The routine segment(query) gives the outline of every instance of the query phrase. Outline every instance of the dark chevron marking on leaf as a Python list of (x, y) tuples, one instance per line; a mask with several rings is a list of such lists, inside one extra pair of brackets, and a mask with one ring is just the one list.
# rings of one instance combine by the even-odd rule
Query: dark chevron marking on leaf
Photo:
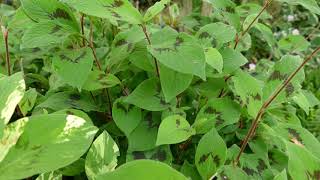
[(282, 80), (286, 79), (287, 75), (281, 75), (281, 72), (276, 70), (276, 71), (273, 72), (270, 76), (268, 80), (268, 81), (275, 80)]
[(216, 165), (216, 167), (219, 167), (220, 163), (220, 159), (218, 155), (217, 155), (213, 157), (213, 160)]
[(287, 97), (291, 95), (294, 91), (295, 89), (292, 83), (290, 83), (286, 86), (285, 90), (286, 94)]
[(200, 158), (198, 163), (201, 164), (205, 162), (208, 158), (210, 154), (210, 153), (206, 154), (203, 154)]
[(133, 157), (135, 160), (138, 159), (146, 159), (146, 157), (144, 153), (144, 152), (139, 151), (136, 151), (132, 152)]
[(32, 48), (32, 52), (35, 53), (40, 51), (41, 49), (38, 47), (34, 48)]
[(33, 145), (31, 148), (31, 150), (37, 150), (41, 148), (43, 146), (39, 145)]
[(206, 108), (204, 112), (207, 114), (217, 114), (217, 110), (210, 106)]
[(211, 42), (212, 47), (216, 47), (217, 46), (217, 42), (215, 38), (213, 38)]
[(121, 18), (121, 16), (117, 13), (113, 11), (112, 14), (113, 17), (117, 18)]
[(55, 25), (49, 34), (53, 34), (57, 32), (61, 29), (61, 26)]
[(176, 127), (178, 128), (180, 125), (180, 119), (176, 119)]
[(51, 19), (60, 18), (68, 20), (71, 20), (71, 18), (67, 11), (64, 10), (60, 8), (58, 8), (50, 15), (49, 16)]
[(113, 4), (112, 3), (112, 7), (116, 8), (120, 7), (125, 3), (121, 0), (115, 0)]
[(168, 51), (166, 52), (174, 51), (170, 48), (154, 48), (154, 50), (160, 52), (158, 53), (162, 53), (164, 50), (165, 52)]
[(68, 110), (67, 112), (66, 110), (66, 114), (70, 115), (74, 115), (74, 113)]
[(209, 33), (207, 32), (202, 32), (199, 36), (200, 39), (209, 38), (211, 37)]
[(69, 97), (70, 99), (75, 101), (80, 100), (81, 96), (78, 94), (71, 94)]
[(174, 46), (174, 48), (177, 52), (177, 47), (181, 46), (181, 45), (184, 41), (185, 40), (180, 37), (176, 37), (176, 40)]
[(253, 99), (256, 100), (260, 101), (261, 99), (261, 95), (257, 93), (254, 97), (253, 95)]
[(98, 80), (101, 80), (105, 78), (106, 77), (104, 73), (100, 73), (98, 76)]
[[(129, 52), (133, 50), (133, 44), (132, 43), (128, 43), (128, 47), (127, 51)], [(132, 61), (128, 62), (131, 63), (131, 62)]]
[(243, 168), (243, 169), (247, 175), (251, 176), (256, 173), (253, 169), (246, 167)]
[(264, 170), (268, 168), (267, 167), (265, 163), (262, 159), (261, 159), (258, 160), (258, 164), (257, 168), (260, 173)]
[(148, 128), (150, 129), (158, 126), (156, 125), (158, 124), (154, 124), (152, 116), (152, 114), (153, 113), (149, 112), (145, 115), (145, 118), (144, 118), (147, 123)]
[(86, 54), (88, 52), (84, 51), (83, 51), (81, 55), (74, 60), (74, 62), (78, 63)]
[(229, 6), (227, 7), (226, 8), (226, 12), (233, 13), (235, 13), (235, 11), (233, 7)]
[(294, 129), (290, 128), (287, 128), (288, 131), (291, 136), (292, 136), (298, 141), (302, 144), (303, 144), (303, 142), (302, 138), (301, 138), (299, 133)]
[(120, 39), (122, 40), (117, 41), (115, 44), (116, 47), (122, 46), (128, 43), (125, 39)]
[(152, 155), (151, 159), (162, 161), (165, 161), (167, 159), (166, 152), (166, 151), (159, 149), (156, 153)]
[(61, 54), (59, 57), (62, 59), (60, 60), (66, 60), (72, 62), (73, 62), (73, 58), (72, 60), (71, 58), (66, 56), (66, 55)]
[(128, 111), (126, 107), (122, 104), (121, 103), (117, 103), (117, 106), (116, 104), (117, 109), (120, 109), (126, 113), (128, 113)]
[(223, 124), (225, 122), (222, 118), (220, 113), (216, 118), (215, 126), (218, 127), (218, 126)]

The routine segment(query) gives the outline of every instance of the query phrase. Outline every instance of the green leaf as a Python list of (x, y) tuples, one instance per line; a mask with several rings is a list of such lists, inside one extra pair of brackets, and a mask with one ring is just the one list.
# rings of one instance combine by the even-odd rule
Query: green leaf
[(310, 132), (303, 128), (295, 125), (280, 123), (282, 124), (280, 124), (274, 128), (274, 130), (277, 134), (278, 135), (282, 137), (289, 142), (292, 142), (296, 144), (304, 147), (312, 153), (314, 153), (312, 154), (320, 159), (320, 143)]
[(214, 98), (209, 100), (207, 104), (201, 108), (192, 127), (196, 129), (197, 134), (201, 134), (206, 133), (212, 128), (215, 127), (218, 129), (220, 129), (228, 125), (234, 124), (235, 123), (239, 121), (240, 115), (240, 106), (235, 102), (228, 98)]
[(201, 29), (197, 32), (196, 37), (200, 40), (201, 44), (205, 47), (209, 47), (218, 48), (222, 46), (224, 44), (230, 42), (234, 40), (236, 36), (236, 31), (234, 27), (220, 22), (218, 22), (216, 23), (208, 24), (200, 28)]
[(75, 109), (81, 109), (88, 112), (89, 111), (101, 111), (101, 109), (96, 105), (95, 104), (91, 96), (87, 93), (80, 94), (72, 92), (66, 91), (65, 92), (61, 92), (51, 95), (43, 102), (36, 107), (37, 108), (48, 108), (57, 111), (57, 110), (70, 109), (74, 108)]
[(256, 79), (249, 74), (243, 71), (240, 70), (235, 73), (235, 76), (232, 77), (232, 82), (233, 80), (235, 90), (235, 94), (239, 95), (242, 101), (246, 104), (248, 112), (252, 117), (256, 116), (259, 110), (262, 105), (262, 94), (263, 82), (260, 81)]
[[(298, 56), (286, 55), (281, 58), (281, 60), (276, 62), (273, 68), (273, 70), (266, 81), (265, 85), (263, 89), (263, 98), (261, 99), (265, 100), (269, 97), (280, 84), (282, 84), (285, 79), (288, 78), (290, 74), (300, 66), (303, 60)], [(301, 85), (299, 84), (304, 81), (305, 75), (304, 76), (304, 71), (302, 70), (294, 77), (285, 89), (285, 90), (280, 93), (272, 104), (277, 104), (283, 102), (287, 102), (287, 98), (291, 96), (300, 89), (301, 89)]]
[(224, 142), (224, 141), (219, 135), (215, 128), (213, 128), (201, 138), (197, 147), (195, 157), (195, 163), (198, 170), (203, 179), (210, 179), (217, 171), (221, 166), (223, 166), (226, 159), (227, 152), (227, 148), (225, 143)]
[(114, 102), (112, 110), (112, 116), (118, 128), (122, 131), (123, 131), (126, 136), (129, 136), (132, 131), (139, 125), (142, 119), (142, 114), (141, 109), (137, 107), (123, 102), (123, 99), (118, 99), (118, 100)]
[(15, 109), (17, 105), (23, 97), (24, 96), (25, 86), (25, 82), (23, 77), (23, 73), (19, 72), (11, 76), (6, 77), (6, 76), (0, 79), (0, 139), (2, 136), (2, 134), (5, 126), (9, 121), (14, 112)]
[(111, 179), (112, 180), (121, 180), (130, 177), (131, 180), (142, 180), (140, 179), (156, 180), (160, 177), (165, 180), (166, 179), (183, 180), (187, 180), (187, 178), (177, 171), (169, 166), (163, 163), (157, 161), (147, 160), (135, 160), (137, 161), (132, 161), (125, 164), (116, 169), (115, 171), (111, 173), (107, 173), (97, 177), (97, 180)]
[(62, 80), (70, 85), (79, 89), (80, 91), (86, 80), (87, 80), (92, 68), (93, 64), (93, 57), (90, 49), (88, 48), (83, 48), (85, 49), (71, 50), (65, 51), (56, 56), (54, 56), (52, 64), (54, 70), (59, 76)]
[(287, 180), (287, 174), (285, 168), (284, 170), (276, 175), (273, 180)]
[(193, 180), (201, 180), (201, 177), (194, 164), (190, 164), (189, 162), (185, 160), (180, 170), (180, 172), (184, 174), (187, 177)]
[(313, 107), (320, 104), (319, 98), (318, 100), (313, 93), (309, 91), (306, 90), (302, 90), (294, 96), (292, 97), (295, 102), (307, 113), (305, 114), (309, 114), (309, 109)]
[[(42, 115), (21, 119), (11, 124), (6, 128), (7, 133), (12, 134), (20, 134), (21, 129), (16, 127), (21, 125), (21, 121), (26, 121), (23, 132), (14, 146), (10, 148), (10, 150), (0, 164), (1, 179), (22, 179), (37, 174), (52, 171), (65, 166), (75, 161), (85, 153), (89, 147), (98, 129), (92, 125), (92, 123), (76, 116), (61, 114), (51, 114), (49, 115)], [(22, 162), (24, 166), (20, 166)], [(5, 139), (0, 140), (5, 142)]]
[(163, 10), (168, 4), (172, 0), (162, 0), (160, 1), (155, 3), (153, 6), (149, 7), (144, 16), (144, 22), (147, 22), (151, 20)]
[(300, 5), (304, 7), (313, 13), (320, 15), (320, 7), (318, 6), (317, 1), (313, 0), (279, 0), (277, 1), (284, 2), (285, 2), (289, 4), (296, 5)]
[(216, 69), (219, 73), (222, 73), (223, 65), (223, 58), (219, 51), (215, 48), (210, 47), (206, 49), (205, 48), (205, 53), (207, 65), (208, 63), (212, 68)]
[[(249, 28), (250, 25), (254, 20), (257, 16), (259, 17), (258, 14), (251, 14), (249, 15), (245, 18), (245, 19), (243, 23), (243, 28), (245, 31), (248, 27)], [(252, 27), (256, 25), (258, 23), (259, 19), (259, 18), (252, 24)]]
[(164, 99), (164, 98), (161, 92), (161, 88), (157, 78), (153, 78), (143, 81), (125, 100), (126, 103), (132, 104), (141, 108), (144, 109), (151, 111), (161, 111), (167, 109), (173, 105), (171, 104), (175, 104), (175, 99), (170, 102), (172, 103), (167, 103)]
[(291, 52), (292, 51), (299, 51), (297, 52), (305, 51), (309, 48), (310, 44), (303, 36), (299, 35), (290, 35), (286, 37), (281, 39), (278, 43), (280, 49), (282, 50)]
[(223, 72), (227, 74), (233, 73), (235, 71), (240, 67), (248, 62), (248, 61), (241, 53), (230, 48), (225, 48), (221, 50), (220, 51), (220, 52), (223, 58), (224, 63), (223, 66)]
[(57, 0), (20, 0), (21, 4), (24, 11), (27, 15), (28, 17), (37, 22), (48, 22), (61, 26), (66, 29), (67, 29), (71, 32), (79, 32), (80, 28), (75, 17), (69, 7)]
[(117, 145), (110, 135), (105, 131), (103, 131), (93, 143), (87, 154), (85, 164), (86, 173), (89, 178), (90, 179), (94, 179), (101, 174), (111, 172), (116, 168), (117, 164), (117, 157), (121, 155), (120, 154), (119, 149)]
[(249, 179), (249, 178), (242, 169), (239, 168), (231, 165), (225, 165), (227, 166), (223, 166), (219, 171), (217, 177), (218, 180), (224, 180), (228, 179), (233, 180), (245, 180)]
[(195, 134), (195, 129), (191, 128), (189, 122), (183, 117), (179, 115), (174, 115), (167, 117), (163, 120), (162, 121), (159, 128), (158, 133), (156, 145), (169, 144), (176, 144), (182, 142), (186, 140), (190, 137)]
[(107, 18), (111, 22), (118, 25), (118, 21), (124, 21), (133, 24), (142, 24), (143, 22), (143, 18), (139, 11), (133, 7), (131, 3), (127, 0), (92, 0), (88, 1), (78, 0), (63, 0), (72, 7), (81, 12), (88, 15), (103, 18)]
[(63, 175), (66, 176), (76, 176), (84, 172), (85, 170), (85, 159), (81, 158), (79, 158), (79, 159), (71, 164), (69, 164), (69, 165), (59, 169), (59, 170), (56, 171)]
[(172, 163), (172, 159), (173, 159), (171, 151), (169, 145), (162, 145), (164, 146), (160, 146), (151, 150), (145, 151), (138, 151), (128, 152), (126, 156), (126, 162), (142, 159), (148, 159), (155, 160), (166, 163), (166, 164), (171, 165)]
[(159, 63), (158, 65), (160, 65), (160, 78), (161, 86), (166, 102), (169, 102), (178, 95), (187, 89), (190, 85), (192, 81), (193, 77), (193, 75), (180, 73), (169, 68)]
[(26, 30), (22, 38), (22, 42), (21, 47), (22, 49), (27, 48), (46, 47), (61, 44), (65, 41), (70, 34), (70, 32), (69, 32), (60, 25), (55, 24), (49, 21), (45, 21), (47, 22), (33, 23), (31, 27)]
[(287, 143), (287, 152), (289, 157), (288, 166), (288, 172), (291, 177), (298, 180), (301, 179), (318, 179), (320, 170), (320, 159), (314, 156), (304, 148), (300, 146), (291, 143)]
[(25, 92), (25, 93), (19, 104), (20, 110), (23, 115), (26, 116), (28, 112), (32, 110), (36, 102), (36, 101), (38, 94), (36, 90), (37, 89), (32, 88)]
[(129, 144), (128, 148), (128, 152), (139, 151), (144, 151), (154, 149), (156, 146), (158, 127), (160, 123), (160, 119), (161, 117), (154, 112), (146, 112), (143, 114), (143, 118), (139, 125), (133, 130), (127, 138), (128, 138), (128, 144)]
[(169, 68), (170, 68), (181, 73), (192, 74), (197, 76), (205, 80), (206, 79), (205, 68), (205, 55), (203, 49), (193, 37), (185, 33), (179, 33), (172, 29), (167, 27), (157, 32), (152, 34), (151, 39), (151, 43), (152, 45), (148, 47), (149, 52), (161, 63)]
[(121, 83), (120, 81), (115, 75), (111, 74), (106, 74), (105, 72), (97, 70), (94, 70), (90, 72), (87, 79), (83, 85), (82, 89), (89, 91), (99, 90), (101, 89), (110, 88), (115, 86)]

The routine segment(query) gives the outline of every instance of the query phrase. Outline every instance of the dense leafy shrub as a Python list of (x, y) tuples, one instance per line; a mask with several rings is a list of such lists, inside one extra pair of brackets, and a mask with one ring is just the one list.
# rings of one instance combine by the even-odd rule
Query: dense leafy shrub
[[(301, 122), (307, 127), (311, 126), (306, 119), (314, 117), (314, 109), (319, 103), (319, 70), (312, 70), (305, 80), (304, 66), (315, 59), (320, 49), (316, 38), (312, 37), (317, 30), (320, 8), (315, 0), (266, 0), (264, 4), (226, 0), (194, 1), (193, 11), (187, 12), (184, 4), (192, 2), (163, 0), (157, 2), (147, 1), (133, 3), (127, 0), (22, 0), (6, 2), (13, 6), (0, 4), (2, 34), (0, 48), (0, 173), (0, 179), (21, 179), (30, 177), (40, 179), (60, 179), (64, 176), (73, 176), (80, 179), (240, 179), (320, 179), (320, 143), (310, 132), (302, 127)], [(292, 15), (296, 11), (304, 13)], [(313, 90), (316, 95), (307, 89)]]

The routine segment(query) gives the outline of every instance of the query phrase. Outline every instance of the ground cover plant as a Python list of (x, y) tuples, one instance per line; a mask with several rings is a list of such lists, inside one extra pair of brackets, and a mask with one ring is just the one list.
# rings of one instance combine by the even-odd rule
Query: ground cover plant
[(0, 179), (98, 179), (177, 180), (182, 179), (206, 180), (210, 179), (233, 180), (262, 179), (287, 180), (320, 179), (320, 132), (319, 89), (320, 85), (319, 70), (320, 39), (319, 22), (320, 8), (316, 0), (269, 0), (263, 1), (233, 0), (163, 0), (159, 1), (145, 0), (138, 1), (120, 0), (25, 0), (13, 1), (5, 0), (0, 5), (0, 18), (2, 34), (0, 38)]

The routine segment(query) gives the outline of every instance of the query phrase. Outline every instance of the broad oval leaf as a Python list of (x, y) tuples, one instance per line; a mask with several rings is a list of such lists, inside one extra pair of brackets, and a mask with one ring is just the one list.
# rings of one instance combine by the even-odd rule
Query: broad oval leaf
[(279, 0), (277, 1), (284, 2), (285, 2), (289, 4), (297, 5), (301, 5), (305, 7), (307, 9), (313, 13), (320, 15), (320, 7), (318, 5), (316, 0)]
[(133, 7), (131, 3), (127, 0), (92, 0), (88, 1), (78, 0), (62, 0), (77, 10), (85, 14), (102, 18), (106, 18), (110, 20), (113, 24), (118, 24), (117, 21), (124, 21), (133, 24), (142, 24), (143, 22), (143, 18), (139, 11)]
[(165, 99), (162, 94), (161, 91), (160, 83), (158, 82), (159, 80), (155, 78), (151, 78), (142, 82), (125, 100), (127, 103), (135, 105), (143, 109), (145, 109), (151, 111), (161, 111), (167, 109), (174, 104), (175, 104), (175, 99), (174, 99), (169, 103), (166, 102)]
[(4, 77), (0, 79), (0, 139), (2, 136), (2, 134), (5, 126), (9, 121), (14, 112), (15, 109), (17, 105), (23, 97), (25, 89), (25, 82), (23, 77), (23, 73), (20, 72), (8, 77), (4, 76)]
[[(36, 174), (52, 171), (65, 166), (75, 161), (85, 153), (89, 147), (93, 139), (97, 129), (92, 123), (76, 116), (61, 114), (51, 114), (47, 115), (40, 115), (22, 119), (10, 124), (7, 128), (7, 133), (22, 133), (16, 127), (21, 125), (20, 121), (26, 121), (23, 133), (20, 136), (18, 140), (14, 146), (10, 148), (10, 150), (0, 164), (0, 179), (19, 179), (29, 177)], [(6, 140), (2, 138), (1, 142), (6, 142)]]
[(83, 85), (82, 89), (89, 91), (99, 90), (101, 89), (113, 87), (121, 83), (120, 82), (120, 81), (115, 75), (111, 74), (106, 74), (105, 72), (97, 70), (94, 70), (90, 72), (87, 79)]
[(158, 2), (157, 2), (147, 10), (144, 16), (144, 21), (147, 22), (149, 21), (157, 15), (166, 7), (168, 3), (170, 3), (171, 0), (162, 0)]
[(112, 110), (112, 116), (116, 124), (121, 131), (123, 131), (126, 136), (129, 136), (132, 131), (138, 126), (142, 119), (142, 114), (141, 109), (133, 105), (129, 104), (123, 102), (123, 99), (119, 99), (114, 102)]
[(216, 48), (220, 47), (224, 44), (230, 42), (234, 40), (236, 36), (236, 31), (234, 27), (230, 25), (229, 25), (219, 22), (216, 23), (208, 24), (200, 28), (196, 35), (204, 47), (211, 47)]
[(239, 52), (230, 48), (223, 48), (225, 49), (221, 49), (220, 52), (223, 58), (223, 72), (227, 74), (233, 73), (235, 71), (240, 67), (248, 62), (248, 60)]
[(81, 89), (83, 85), (86, 81), (91, 71), (93, 64), (93, 57), (90, 49), (88, 48), (84, 48), (82, 49), (74, 50), (70, 50), (62, 52), (59, 55), (54, 57), (52, 62), (54, 70), (61, 78), (64, 81), (70, 85), (79, 89)]
[(119, 149), (117, 145), (110, 135), (105, 131), (103, 131), (97, 138), (93, 143), (87, 154), (85, 163), (85, 167), (86, 173), (90, 180), (91, 179), (96, 179), (97, 176), (104, 173), (111, 172), (114, 170), (117, 165), (117, 157), (121, 155), (120, 154)]
[(205, 68), (206, 63), (205, 62), (205, 56), (204, 51), (195, 39), (191, 36), (185, 33), (179, 33), (172, 29), (167, 27), (157, 32), (152, 34), (151, 39), (151, 43), (152, 45), (148, 47), (149, 52), (161, 63), (167, 67), (182, 73), (195, 75), (205, 80), (206, 79)]
[(122, 180), (128, 178), (132, 180), (140, 180), (145, 179), (152, 180), (156, 180), (160, 178), (164, 180), (174, 179), (175, 180), (187, 180), (187, 178), (177, 171), (166, 164), (157, 161), (147, 160), (135, 160), (137, 161), (132, 161), (125, 164), (116, 169), (114, 172), (101, 175), (97, 177), (97, 180), (103, 180), (107, 179), (114, 180)]
[(210, 47), (206, 49), (205, 48), (205, 53), (207, 65), (208, 63), (212, 68), (216, 69), (219, 73), (221, 73), (223, 68), (223, 58), (219, 51), (215, 48)]
[(160, 78), (161, 86), (165, 99), (166, 102), (169, 102), (178, 95), (187, 89), (191, 83), (193, 78), (193, 75), (189, 74), (186, 74), (175, 71), (159, 63), (160, 71)]
[(195, 163), (198, 170), (203, 179), (210, 179), (217, 171), (221, 166), (223, 166), (226, 159), (227, 153), (227, 149), (226, 145), (224, 141), (219, 135), (215, 128), (212, 128), (210, 131), (201, 138), (197, 147), (195, 157)]
[(190, 127), (190, 125), (187, 120), (183, 117), (179, 115), (171, 115), (173, 116), (169, 116), (162, 120), (162, 121), (159, 128), (158, 133), (156, 145), (171, 144), (176, 144), (182, 142), (186, 140), (190, 137), (195, 134), (195, 130), (194, 129)]

